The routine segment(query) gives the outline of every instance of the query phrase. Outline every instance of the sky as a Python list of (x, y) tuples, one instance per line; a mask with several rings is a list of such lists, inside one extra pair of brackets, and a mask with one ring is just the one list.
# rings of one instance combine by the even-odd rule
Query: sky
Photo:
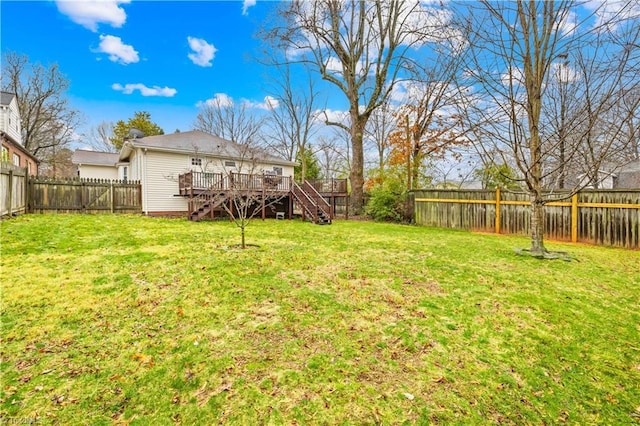
[(263, 43), (256, 35), (276, 6), (275, 2), (250, 0), (240, 1), (103, 1), (96, 3), (84, 1), (1, 1), (0, 5), (1, 20), (0, 43), (3, 52), (14, 52), (27, 55), (31, 61), (47, 65), (56, 63), (71, 83), (67, 94), (73, 107), (83, 113), (84, 121), (78, 133), (86, 132), (103, 121), (113, 122), (130, 118), (138, 111), (149, 111), (153, 121), (167, 132), (190, 130), (196, 118), (200, 104), (215, 97), (245, 102), (257, 109), (266, 108), (265, 98), (268, 94), (266, 82), (268, 69), (258, 61)]

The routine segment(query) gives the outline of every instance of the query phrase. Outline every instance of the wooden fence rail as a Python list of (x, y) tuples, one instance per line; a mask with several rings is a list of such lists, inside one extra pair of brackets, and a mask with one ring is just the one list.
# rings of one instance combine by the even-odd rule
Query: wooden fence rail
[(136, 181), (126, 181), (91, 179), (49, 179), (38, 177), (29, 179), (29, 212), (36, 213), (54, 212), (59, 213), (140, 213), (142, 209), (141, 196), (142, 192), (140, 183)]
[(28, 178), (26, 169), (17, 167), (10, 163), (4, 162), (0, 162), (0, 216), (17, 214), (26, 212), (27, 206), (27, 180)]
[[(586, 190), (574, 195), (558, 193), (553, 193), (553, 198), (560, 201), (549, 201), (545, 207), (545, 237), (553, 240), (579, 242), (636, 249), (640, 248), (640, 190)], [(530, 222), (530, 202), (528, 193), (498, 190), (494, 191), (480, 190), (419, 190), (413, 192), (414, 202), (414, 219), (417, 224), (430, 226), (467, 229), (478, 231), (510, 234), (529, 235), (531, 231)]]

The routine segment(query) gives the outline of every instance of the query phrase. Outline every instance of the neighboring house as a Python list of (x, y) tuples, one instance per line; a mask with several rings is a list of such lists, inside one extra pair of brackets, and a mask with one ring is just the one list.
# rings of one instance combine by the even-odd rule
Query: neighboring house
[(142, 202), (143, 212), (149, 215), (185, 215), (189, 213), (188, 198), (179, 195), (178, 176), (188, 172), (221, 173), (269, 174), (293, 178), (295, 163), (271, 155), (263, 151), (253, 151), (255, 155), (248, 155), (246, 147), (201, 131), (188, 131), (155, 136), (151, 136), (127, 140), (124, 144), (116, 167), (120, 177), (126, 176), (129, 180), (140, 180), (142, 187)]
[(86, 179), (103, 179), (114, 180), (127, 178), (119, 176), (118, 171), (118, 163), (119, 153), (114, 153), (102, 152), (86, 150), (77, 150), (73, 153), (72, 162), (76, 167), (76, 175), (81, 178)]
[(4, 162), (8, 162), (18, 167), (26, 168), (29, 175), (36, 175), (38, 170), (38, 161), (22, 144), (20, 117), (17, 99), (14, 94), (2, 91), (0, 94), (0, 137), (2, 146), (2, 150), (0, 160)]
[[(636, 160), (623, 165), (619, 165), (611, 163), (604, 165), (598, 172), (598, 189), (640, 189), (640, 161)], [(594, 184), (590, 184), (585, 187), (588, 189), (594, 188)], [(584, 183), (585, 176), (581, 174), (580, 178)]]
[(613, 187), (617, 189), (640, 189), (640, 159), (621, 166), (618, 170), (613, 183)]

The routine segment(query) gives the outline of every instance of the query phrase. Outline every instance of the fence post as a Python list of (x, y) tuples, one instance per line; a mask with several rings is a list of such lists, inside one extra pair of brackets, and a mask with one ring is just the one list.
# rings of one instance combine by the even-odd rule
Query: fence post
[(114, 211), (114, 189), (113, 180), (111, 180), (110, 183), (110, 202), (111, 200), (110, 207), (110, 211), (113, 215)]
[(578, 195), (577, 193), (572, 196), (571, 207), (571, 241), (575, 244), (578, 240)]
[(13, 182), (14, 178), (13, 169), (9, 169), (8, 188), (8, 217), (12, 216), (13, 186)]
[(496, 187), (495, 199), (496, 203), (495, 204), (495, 232), (496, 234), (500, 234), (501, 228), (501, 218), (500, 220), (501, 212), (500, 213), (501, 205), (501, 192), (500, 187)]
[(28, 169), (29, 168), (25, 167), (24, 173), (24, 214), (28, 213), (29, 209), (29, 178)]
[(85, 183), (84, 180), (81, 184), (81, 212), (84, 213), (86, 212), (85, 203), (86, 196), (85, 195)]

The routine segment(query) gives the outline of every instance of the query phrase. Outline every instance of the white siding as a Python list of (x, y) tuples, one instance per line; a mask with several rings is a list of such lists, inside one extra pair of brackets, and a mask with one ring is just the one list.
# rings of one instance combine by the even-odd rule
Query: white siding
[(0, 108), (0, 130), (4, 131), (12, 138), (19, 143), (22, 144), (21, 130), (20, 117), (16, 98), (14, 97), (8, 106), (2, 105)]
[[(235, 160), (235, 167), (224, 167), (225, 161), (234, 161), (208, 157), (203, 159), (203, 167), (191, 166), (189, 167), (195, 171), (201, 171), (221, 173), (227, 173), (231, 172), (236, 173), (259, 174), (274, 172), (274, 167), (278, 167), (282, 168), (282, 176), (288, 177), (294, 175), (294, 166), (284, 166), (265, 163), (247, 163), (243, 164), (239, 161)], [(189, 157), (189, 165), (191, 165), (191, 157)]]
[[(222, 159), (199, 156), (202, 160), (201, 165), (192, 165), (191, 159), (197, 156), (193, 154), (182, 154), (148, 150), (145, 154), (139, 147), (130, 157), (130, 175), (129, 179), (141, 181), (143, 193), (143, 211), (147, 213), (166, 212), (188, 212), (188, 198), (175, 195), (179, 194), (178, 176), (191, 170), (195, 171), (220, 172), (234, 172), (251, 173), (251, 169), (245, 165), (242, 168), (237, 160), (235, 168), (224, 168)], [(254, 173), (272, 172), (274, 166), (267, 164), (259, 164), (252, 168)], [(275, 166), (283, 168), (283, 176), (293, 176), (293, 166)]]
[(80, 178), (95, 179), (103, 179), (114, 180), (118, 179), (118, 169), (114, 166), (108, 166), (86, 165), (78, 165), (79, 173)]
[(146, 175), (143, 181), (143, 189), (146, 193), (146, 213), (163, 212), (186, 212), (188, 208), (188, 201), (186, 197), (174, 196), (179, 193), (178, 180), (178, 175), (186, 172), (190, 170), (190, 156), (183, 154), (149, 151), (145, 154), (146, 168)]

